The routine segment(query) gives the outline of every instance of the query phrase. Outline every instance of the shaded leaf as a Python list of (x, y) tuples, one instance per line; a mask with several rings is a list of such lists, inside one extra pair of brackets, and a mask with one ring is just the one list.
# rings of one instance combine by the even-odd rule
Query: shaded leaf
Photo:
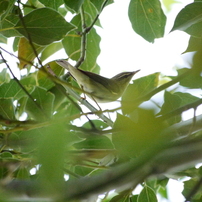
[(15, 118), (15, 108), (13, 104), (13, 99), (11, 98), (7, 99), (0, 99), (0, 116), (4, 118), (14, 120)]
[[(47, 75), (47, 74), (42, 71), (38, 71), (37, 74), (37, 81), (39, 86), (44, 88), (48, 90), (54, 86), (55, 85)], [(58, 76), (60, 76), (64, 74), (64, 68), (63, 68), (56, 63), (56, 62), (53, 61), (49, 63), (46, 65), (46, 69), (48, 65), (50, 69), (51, 67), (51, 71), (52, 71)]]
[(172, 27), (171, 31), (177, 30), (181, 30), (186, 32), (194, 36), (202, 36), (202, 15), (202, 2), (195, 2), (186, 6), (179, 12), (175, 20), (173, 28)]
[(5, 83), (3, 82), (9, 83), (10, 81), (10, 76), (7, 71), (7, 69), (3, 68), (5, 69), (2, 69), (1, 73), (0, 71), (0, 84)]
[(70, 30), (74, 29), (74, 26), (66, 21), (60, 14), (52, 9), (48, 8), (42, 8), (34, 10), (22, 18), (26, 27), (26, 30), (25, 30), (21, 21), (23, 21), (19, 20), (15, 27), (16, 30), (22, 34), (27, 38), (27, 32), (28, 32), (33, 42), (38, 44), (41, 45), (47, 45), (55, 41), (57, 41), (63, 38)]
[[(161, 111), (158, 113), (164, 115), (180, 107), (181, 105), (182, 100), (178, 95), (172, 94), (169, 92), (165, 91), (164, 96), (164, 102), (161, 108)], [(178, 122), (182, 119), (181, 118), (180, 116), (175, 116), (168, 120), (170, 124), (173, 124)]]
[[(180, 81), (180, 85), (184, 86), (185, 87), (192, 88), (190, 89), (198, 88), (202, 88), (202, 77), (196, 72), (197, 73), (193, 73), (185, 77), (181, 80)], [(187, 72), (187, 68), (181, 68), (183, 69), (179, 69), (178, 72), (179, 75), (185, 72), (186, 70)]]
[(138, 198), (137, 202), (158, 202), (157, 198), (154, 191), (148, 186), (146, 185), (140, 193), (138, 197)]
[[(104, 2), (106, 1), (104, 0), (98, 0), (100, 1), (94, 0), (90, 0), (94, 5), (96, 7), (97, 11), (99, 11), (100, 12)], [(106, 6), (111, 4), (115, 2), (112, 0), (108, 0), (107, 4), (106, 5)]]
[[(97, 33), (94, 28), (93, 28), (87, 36), (86, 52), (86, 56), (85, 60), (81, 66), (81, 68), (83, 68), (85, 70), (97, 73), (99, 72), (99, 67), (96, 62), (97, 60), (97, 58), (100, 53), (100, 48), (99, 46), (101, 38), (100, 37)], [(63, 45), (68, 56), (73, 60), (78, 60), (80, 56), (81, 40), (81, 36), (76, 33), (72, 32), (70, 34), (62, 40)], [(81, 22), (80, 15), (78, 15), (74, 17), (71, 22), (72, 23), (75, 25), (80, 28)]]
[[(52, 116), (53, 112), (53, 106), (54, 98), (55, 98), (53, 94), (49, 92), (48, 92), (42, 88), (38, 87), (37, 86), (31, 94), (36, 103), (35, 105), (32, 100), (28, 99), (26, 105), (25, 109), (29, 116), (33, 118), (33, 119), (38, 121), (41, 120), (45, 120), (50, 117)], [(37, 106), (38, 104), (38, 108)]]
[[(123, 113), (128, 113), (135, 109), (137, 106), (136, 99), (148, 93), (157, 87), (159, 82), (159, 73), (155, 73), (144, 77), (137, 79), (133, 81), (133, 84), (129, 84), (129, 85), (122, 97), (122, 107)], [(149, 97), (148, 99), (150, 99)]]
[(160, 4), (159, 0), (146, 0), (142, 1), (138, 0), (131, 0), (129, 6), (128, 14), (129, 16), (130, 21), (135, 32), (141, 36), (146, 40), (153, 43), (156, 38), (158, 38), (163, 37), (166, 20), (166, 16), (164, 14)]
[(40, 59), (42, 61), (46, 60), (46, 59), (54, 54), (58, 51), (63, 48), (62, 43), (60, 42), (56, 42), (54, 43), (53, 43), (49, 45), (46, 47), (45, 48), (42, 52)]
[(187, 49), (182, 53), (184, 53), (196, 51), (199, 51), (201, 49), (202, 45), (202, 38), (198, 37), (195, 37), (191, 36), (189, 40)]
[(8, 99), (8, 98), (19, 99), (26, 95), (24, 91), (22, 89), (17, 83), (16, 81), (12, 79), (9, 83), (4, 83), (1, 85), (0, 86), (0, 98), (4, 98)]
[(38, 0), (47, 7), (53, 8), (53, 9), (57, 10), (59, 6), (61, 6), (63, 4), (63, 0), (48, 0), (50, 1), (44, 0)]
[[(30, 65), (29, 61), (30, 62), (34, 62), (33, 61), (36, 57), (35, 53), (34, 52), (32, 47), (29, 42), (26, 38), (22, 37), (19, 42), (18, 47), (18, 55), (20, 63), (19, 64), (19, 68), (21, 69), (26, 68), (27, 65), (31, 66)], [(34, 46), (34, 47), (37, 53), (39, 54), (45, 47), (37, 45), (36, 43)]]
[(64, 0), (64, 2), (66, 5), (67, 6), (73, 10), (77, 13), (84, 2), (84, 0), (79, 0), (75, 1), (69, 0)]

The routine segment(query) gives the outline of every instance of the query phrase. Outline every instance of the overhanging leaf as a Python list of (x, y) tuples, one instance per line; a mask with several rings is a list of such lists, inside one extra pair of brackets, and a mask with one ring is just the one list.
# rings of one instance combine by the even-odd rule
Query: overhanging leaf
[(146, 40), (150, 42), (154, 42), (154, 39), (158, 38), (163, 37), (164, 33), (164, 29), (166, 21), (166, 17), (164, 14), (160, 4), (159, 0), (143, 0), (145, 1), (137, 0), (131, 0), (129, 6), (129, 7), (128, 13), (130, 21), (135, 32), (141, 36)]
[(202, 30), (202, 2), (195, 2), (188, 5), (180, 11), (175, 20), (174, 26), (173, 27), (171, 31), (177, 30), (181, 30), (186, 32), (189, 34), (196, 36), (202, 36), (201, 32)]
[[(68, 23), (59, 13), (52, 9), (48, 8), (41, 8), (33, 11), (28, 14), (18, 21), (18, 22), (15, 27), (15, 29), (27, 38), (28, 36), (27, 32), (28, 32), (30, 36), (32, 41), (40, 45), (47, 45), (53, 42), (53, 41), (57, 41), (63, 38), (67, 33), (68, 32), (75, 28), (72, 24)], [(26, 27), (26, 31), (23, 25), (22, 21), (22, 19)]]

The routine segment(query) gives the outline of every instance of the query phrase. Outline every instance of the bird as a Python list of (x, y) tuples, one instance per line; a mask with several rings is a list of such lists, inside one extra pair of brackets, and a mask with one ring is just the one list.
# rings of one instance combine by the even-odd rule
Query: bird
[(56, 60), (56, 63), (69, 71), (70, 75), (75, 79), (80, 86), (87, 94), (87, 96), (98, 103), (106, 103), (115, 101), (122, 96), (132, 78), (136, 73), (140, 71), (141, 70), (138, 70), (130, 72), (123, 72), (118, 74), (111, 78), (107, 78), (102, 76), (98, 74), (76, 68), (70, 64), (67, 60), (63, 59), (59, 60)]

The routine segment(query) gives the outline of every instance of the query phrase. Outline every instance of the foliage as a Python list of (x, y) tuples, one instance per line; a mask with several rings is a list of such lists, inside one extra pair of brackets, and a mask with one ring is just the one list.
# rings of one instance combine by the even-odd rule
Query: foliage
[[(190, 35), (189, 43), (185, 52), (195, 52), (191, 68), (179, 68), (176, 76), (162, 75), (154, 73), (135, 80), (128, 87), (121, 100), (119, 108), (106, 111), (97, 109), (79, 95), (82, 91), (78, 86), (55, 61), (42, 65), (44, 61), (58, 51), (64, 49), (68, 58), (76, 62), (75, 67), (99, 74), (100, 67), (97, 63), (97, 58), (100, 53), (100, 42), (101, 38), (96, 31), (96, 26), (100, 26), (99, 17), (105, 7), (110, 6), (113, 0), (81, 0), (77, 1), (65, 0), (55, 0), (51, 1), (39, 0), (29, 0), (24, 3), (19, 0), (0, 0), (0, 43), (5, 43), (13, 37), (13, 50), (1, 48), (0, 57), (3, 68), (0, 73), (0, 163), (1, 201), (14, 201), (17, 194), (26, 195), (30, 197), (37, 197), (36, 201), (51, 199), (58, 201), (96, 201), (100, 194), (104, 194), (103, 202), (124, 201), (142, 202), (146, 201), (157, 202), (157, 195), (167, 199), (167, 186), (170, 174), (177, 179), (189, 178), (184, 184), (183, 194), (187, 201), (201, 201), (201, 192), (202, 176), (201, 167), (194, 166), (202, 161), (202, 136), (201, 115), (196, 116), (195, 111), (202, 102), (200, 96), (201, 92), (202, 16), (202, 1), (196, 1), (181, 9), (176, 17), (172, 30), (182, 30)], [(133, 30), (149, 42), (154, 42), (156, 38), (163, 37), (166, 24), (166, 16), (159, 0), (130, 0), (128, 15)], [(18, 72), (13, 71), (13, 69), (5, 59), (7, 53), (11, 58), (18, 59)], [(194, 109), (193, 117), (186, 121), (182, 121), (182, 113), (189, 109)], [(163, 100), (155, 109), (152, 104), (160, 91)], [(107, 113), (117, 113), (115, 121), (110, 120)], [(176, 1), (167, 1), (165, 5), (169, 10)], [(133, 192), (138, 185), (142, 187), (142, 191), (137, 194)], [(199, 91), (197, 96), (190, 93), (191, 88)], [(89, 109), (89, 113), (83, 113), (83, 104)], [(65, 19), (67, 14), (72, 14), (70, 20)], [(145, 103), (149, 104), (149, 109), (140, 104)], [(95, 119), (90, 118), (92, 114), (96, 115)], [(162, 83), (166, 77), (168, 81)], [(83, 117), (88, 121), (81, 121)], [(78, 120), (81, 126), (77, 126)]]

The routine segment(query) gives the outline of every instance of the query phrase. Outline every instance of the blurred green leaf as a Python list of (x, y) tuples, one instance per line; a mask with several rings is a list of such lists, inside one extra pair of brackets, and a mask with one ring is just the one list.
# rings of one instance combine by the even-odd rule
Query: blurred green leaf
[[(41, 45), (47, 45), (55, 41), (57, 41), (63, 38), (67, 33), (73, 29), (74, 29), (74, 26), (66, 21), (60, 14), (52, 9), (48, 8), (41, 8), (35, 10), (24, 16), (22, 20), (21, 19), (18, 22), (15, 26), (15, 29), (27, 38), (28, 37), (27, 32), (28, 32), (33, 42), (38, 44)], [(23, 20), (26, 27), (26, 31), (24, 27), (23, 26), (23, 25), (21, 21)]]
[(146, 184), (143, 189), (140, 193), (138, 197), (138, 198), (137, 202), (158, 202), (157, 198), (154, 191), (148, 186)]
[(68, 142), (67, 133), (67, 129), (66, 124), (62, 123), (58, 123), (52, 125), (48, 127), (43, 128), (42, 131), (43, 136), (41, 136), (38, 151), (38, 158), (40, 165), (41, 163), (40, 172), (40, 177), (42, 185), (43, 185), (42, 188), (45, 193), (51, 195), (55, 196), (53, 195), (60, 193), (63, 189), (63, 185), (64, 180), (63, 171), (65, 152), (66, 143)]
[(159, 121), (155, 119), (154, 115), (152, 110), (137, 109), (136, 113), (137, 113), (136, 119), (131, 119), (125, 116), (118, 114), (115, 122), (113, 128), (114, 131), (112, 137), (112, 141), (115, 147), (120, 153), (120, 155), (125, 155), (130, 157), (134, 157), (145, 151), (145, 149), (152, 147), (156, 142), (159, 138), (160, 131), (164, 128), (163, 124)]
[(147, 0), (143, 1), (135, 0), (131, 0), (129, 6), (128, 14), (129, 16), (130, 21), (135, 32), (141, 36), (146, 40), (153, 43), (156, 38), (158, 38), (163, 37), (166, 20), (166, 16), (164, 14), (159, 0)]
[(182, 53), (184, 53), (197, 51), (201, 50), (202, 44), (202, 38), (198, 37), (194, 37), (192, 35), (189, 40), (187, 49)]
[[(198, 72), (194, 73), (193, 73), (187, 76), (180, 80), (180, 85), (193, 89), (198, 88), (202, 88), (202, 78)], [(179, 69), (178, 72), (179, 75), (185, 72), (186, 70), (187, 72), (187, 68), (181, 68), (183, 69)]]
[(7, 71), (7, 69), (3, 68), (5, 69), (2, 69), (1, 73), (0, 71), (0, 84), (5, 83), (9, 83), (10, 81), (10, 76)]
[(124, 114), (133, 111), (137, 106), (136, 99), (148, 93), (153, 90), (158, 86), (159, 80), (159, 73), (155, 73), (144, 77), (137, 79), (133, 81), (133, 84), (129, 84), (129, 85), (122, 97), (122, 109)]

